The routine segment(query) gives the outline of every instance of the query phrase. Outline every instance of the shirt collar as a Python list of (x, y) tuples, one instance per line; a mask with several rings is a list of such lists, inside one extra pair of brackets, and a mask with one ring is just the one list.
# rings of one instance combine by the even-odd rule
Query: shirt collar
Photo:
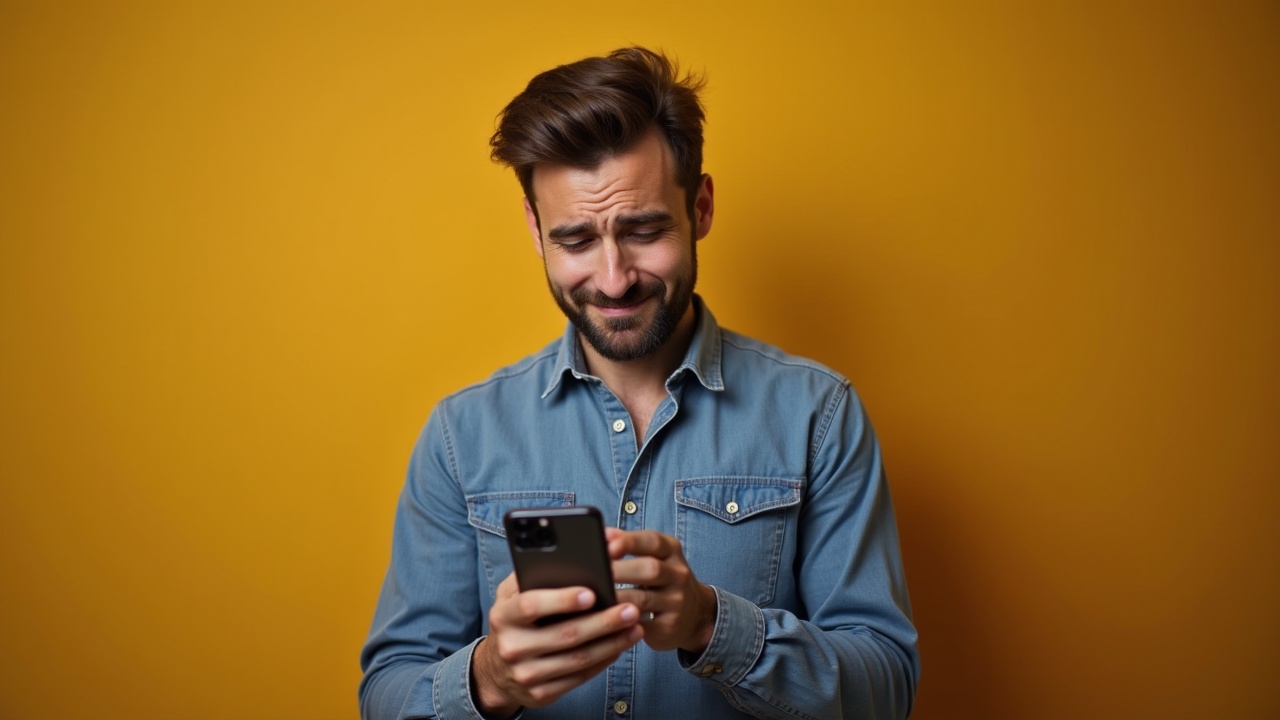
[[(691, 371), (703, 386), (712, 391), (724, 391), (721, 361), (722, 338), (721, 329), (699, 295), (695, 294), (692, 300), (695, 310), (696, 324), (694, 336), (682, 362), (666, 381), (668, 389), (687, 371)], [(578, 380), (598, 380), (588, 372), (575, 326), (568, 322), (560, 342), (552, 376), (541, 397), (546, 398), (559, 386), (566, 373)]]

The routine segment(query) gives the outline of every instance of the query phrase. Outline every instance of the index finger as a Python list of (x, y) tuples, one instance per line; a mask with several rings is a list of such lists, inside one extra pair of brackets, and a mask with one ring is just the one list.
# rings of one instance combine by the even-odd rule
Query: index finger
[(610, 535), (609, 548), (611, 558), (617, 560), (627, 555), (648, 556), (662, 560), (680, 552), (679, 542), (673, 537), (651, 530), (641, 530), (637, 531), (625, 531)]

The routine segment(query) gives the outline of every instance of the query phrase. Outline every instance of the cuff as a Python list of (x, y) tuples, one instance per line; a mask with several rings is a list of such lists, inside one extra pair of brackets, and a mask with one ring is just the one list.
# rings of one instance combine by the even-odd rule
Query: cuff
[[(471, 684), (471, 665), (475, 650), (483, 636), (469, 646), (447, 657), (437, 665), (433, 686), (433, 704), (437, 717), (441, 720), (488, 720), (475, 705)], [(523, 714), (522, 708), (510, 720), (518, 720)]]
[(703, 680), (726, 686), (736, 685), (756, 663), (763, 649), (765, 633), (764, 615), (760, 608), (744, 599), (713, 586), (717, 599), (717, 616), (709, 644), (699, 657), (680, 650), (676, 655), (682, 668)]

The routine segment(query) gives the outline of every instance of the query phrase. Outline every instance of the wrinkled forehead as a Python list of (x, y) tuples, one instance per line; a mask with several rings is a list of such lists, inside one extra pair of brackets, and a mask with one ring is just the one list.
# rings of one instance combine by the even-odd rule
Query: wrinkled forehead
[(669, 210), (681, 205), (684, 193), (676, 181), (676, 170), (673, 155), (662, 136), (655, 130), (627, 150), (605, 158), (593, 166), (586, 166), (545, 163), (535, 166), (532, 178), (533, 200), (539, 215), (553, 214), (557, 216), (599, 213), (620, 209), (637, 210)]

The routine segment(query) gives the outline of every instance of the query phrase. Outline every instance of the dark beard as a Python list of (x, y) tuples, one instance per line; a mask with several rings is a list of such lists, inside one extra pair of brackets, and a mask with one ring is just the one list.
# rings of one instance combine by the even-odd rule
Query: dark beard
[[(649, 356), (663, 347), (673, 334), (691, 301), (696, 279), (696, 258), (695, 254), (690, 276), (675, 278), (672, 298), (666, 299), (666, 285), (658, 280), (634, 285), (620, 298), (611, 298), (604, 294), (580, 288), (569, 293), (573, 303), (569, 303), (553, 286), (551, 292), (558, 306), (590, 346), (604, 358), (617, 362), (625, 362)], [(625, 307), (650, 298), (655, 298), (658, 304), (654, 316), (647, 326), (641, 327), (646, 319), (634, 315), (620, 318), (609, 318), (598, 324), (588, 317), (585, 308), (590, 305), (602, 307)], [(635, 337), (627, 338), (624, 334), (638, 333)]]

